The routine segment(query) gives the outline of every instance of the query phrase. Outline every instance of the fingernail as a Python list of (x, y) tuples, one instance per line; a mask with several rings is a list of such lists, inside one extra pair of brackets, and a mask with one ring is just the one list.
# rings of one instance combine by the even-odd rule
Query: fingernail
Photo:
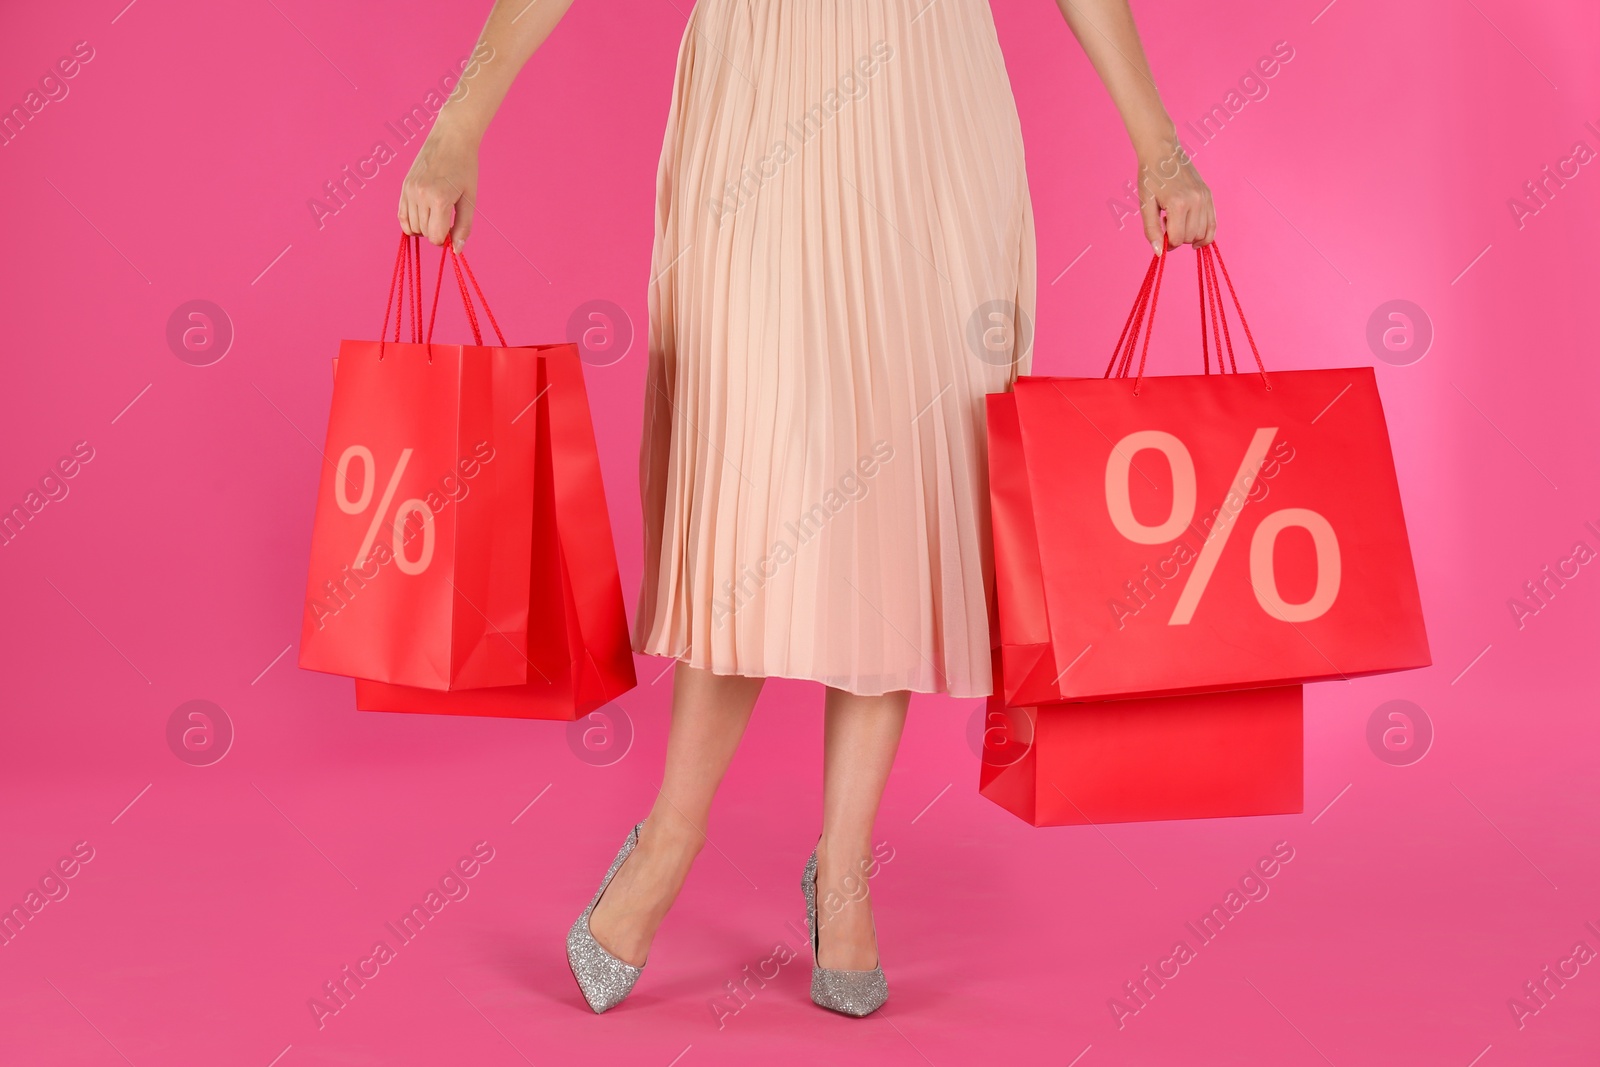
[(1160, 242), (1156, 241), (1152, 241), (1152, 247), (1154, 252), (1158, 257), (1162, 252), (1162, 247)]

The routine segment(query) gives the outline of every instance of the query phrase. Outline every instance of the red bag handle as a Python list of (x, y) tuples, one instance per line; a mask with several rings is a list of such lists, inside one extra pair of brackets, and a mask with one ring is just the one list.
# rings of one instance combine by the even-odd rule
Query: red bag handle
[[(1219, 265), (1240, 323), (1249, 343), (1265, 388), (1271, 392), (1271, 384), (1218, 245), (1214, 242), (1197, 250), (1197, 283), (1199, 288), (1203, 370), (1210, 374), (1210, 344), (1215, 339), (1219, 374), (1224, 372), (1223, 351), (1226, 347), (1229, 372), (1238, 373), (1217, 271)], [(1126, 378), (1129, 374), (1135, 349), (1141, 351), (1133, 395), (1138, 396), (1142, 383), (1166, 259), (1171, 247), (1163, 234), (1163, 251), (1153, 256), (1103, 377)], [(1210, 332), (1208, 338), (1207, 323), (1208, 309), (1210, 314)], [(1143, 345), (1139, 344), (1142, 329)]]
[(447, 258), (451, 261), (475, 343), (481, 347), (483, 341), (479, 323), (467, 285), (467, 279), (471, 279), (471, 284), (502, 347), (509, 347), (465, 256), (456, 252), (451, 242), (447, 240), (442, 249), (432, 308), (428, 323), (426, 343), (430, 344), (436, 319), (439, 296), (442, 286), (444, 265)]
[(400, 239), (386, 307), (383, 326), (380, 331), (380, 358), (382, 358), (381, 344), (387, 339), (389, 318), (392, 311), (396, 312), (394, 342), (400, 342), (401, 325), (404, 318), (407, 292), (412, 290), (412, 343), (421, 343), (422, 337), (420, 307), (421, 299), (420, 250), (417, 237), (402, 233)]
[(394, 342), (401, 342), (402, 324), (406, 316), (407, 294), (411, 294), (411, 343), (430, 345), (436, 318), (445, 258), (451, 259), (475, 344), (482, 346), (481, 328), (467, 285), (468, 278), (502, 347), (509, 347), (465, 256), (456, 253), (448, 241), (442, 250), (434, 297), (425, 335), (421, 315), (422, 286), (419, 236), (401, 233), (380, 335), (380, 359), (384, 357), (383, 348), (388, 341), (390, 315), (395, 315)]

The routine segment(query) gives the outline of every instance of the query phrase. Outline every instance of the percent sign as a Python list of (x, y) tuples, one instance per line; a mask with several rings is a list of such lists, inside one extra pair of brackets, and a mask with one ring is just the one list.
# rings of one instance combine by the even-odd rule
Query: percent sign
[[(1114, 446), (1107, 460), (1105, 482), (1107, 508), (1114, 526), (1123, 537), (1138, 544), (1167, 544), (1177, 539), (1194, 520), (1197, 498), (1195, 467), (1190, 452), (1180, 439), (1164, 431), (1144, 430), (1129, 434)], [(1341, 581), (1341, 560), (1338, 540), (1330, 523), (1321, 514), (1305, 508), (1283, 508), (1264, 516), (1251, 538), (1249, 566), (1251, 584), (1258, 602), (1265, 611), (1281, 620), (1292, 623), (1309, 621), (1324, 615), (1336, 601)], [(1168, 625), (1186, 625), (1191, 621), (1275, 437), (1277, 427), (1257, 428), (1176, 604)], [(1144, 525), (1133, 515), (1129, 480), (1133, 456), (1146, 449), (1162, 452), (1172, 472), (1172, 508), (1166, 520), (1157, 526)], [(1307, 601), (1297, 604), (1286, 602), (1278, 591), (1273, 553), (1279, 533), (1296, 526), (1311, 534), (1318, 564), (1315, 591)]]
[[(403, 573), (416, 576), (428, 568), (434, 551), (435, 527), (432, 511), (423, 499), (411, 498), (401, 502), (393, 513), (391, 546), (396, 564)], [(356, 515), (366, 510), (371, 502), (376, 478), (376, 464), (371, 450), (364, 445), (352, 444), (341, 454), (336, 471), (335, 493), (338, 506), (346, 515)], [(361, 569), (372, 550), (380, 527), (414, 449), (404, 448), (384, 490), (352, 565)], [(417, 560), (409, 559), (405, 553), (406, 538), (404, 532), (409, 516), (415, 514), (421, 517), (422, 543)], [(361, 459), (363, 473), (360, 495), (353, 501), (347, 494), (349, 466), (354, 459)]]

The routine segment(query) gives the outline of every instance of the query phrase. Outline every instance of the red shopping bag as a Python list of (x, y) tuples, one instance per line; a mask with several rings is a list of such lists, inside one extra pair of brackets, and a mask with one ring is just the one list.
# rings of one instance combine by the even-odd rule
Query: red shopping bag
[[(482, 346), (475, 319), (473, 346), (436, 344), (422, 336), (420, 251), (402, 237), (381, 337), (387, 335), (389, 311), (397, 310), (394, 340), (343, 341), (338, 357), (311, 548), (299, 663), (303, 668), (437, 689), (509, 684), (527, 681), (528, 578), (532, 544), (534, 420), (520, 416), (536, 397), (537, 362), (530, 349)], [(409, 293), (412, 342), (398, 342)]]
[[(1147, 328), (1136, 377), (1128, 374), (1146, 316), (1152, 323), (1167, 255), (1154, 258), (1104, 379), (1020, 377), (1012, 393), (987, 397), (992, 516), (1005, 702), (1013, 706), (1275, 686), (1427, 666), (1431, 662), (1382, 407), (1371, 368), (1267, 373), (1256, 351), (1257, 373), (1237, 373), (1216, 271), (1219, 265), (1253, 353), (1255, 346), (1219, 252), (1212, 245), (1198, 254), (1204, 375), (1144, 377)], [(1207, 314), (1218, 351), (1218, 374), (1211, 373)]]
[(597, 451), (576, 345), (563, 344), (537, 347), (537, 398), (525, 419), (537, 427), (533, 461), (534, 482), (532, 563), (524, 590), (532, 607), (525, 651), (529, 675), (526, 684), (445, 692), (357, 679), (356, 696), (358, 710), (577, 720), (636, 685), (636, 677)]
[(1033, 826), (1047, 826), (1299, 813), (1303, 810), (1302, 687), (1295, 685), (1205, 694), (1008, 708), (1000, 694), (1002, 665), (996, 655), (996, 689), (986, 708), (979, 792)]

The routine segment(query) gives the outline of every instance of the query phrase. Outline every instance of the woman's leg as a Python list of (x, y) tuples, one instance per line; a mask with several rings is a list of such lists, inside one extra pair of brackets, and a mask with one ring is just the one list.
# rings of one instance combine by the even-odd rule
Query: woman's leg
[(879, 964), (867, 885), (872, 867), (872, 830), (878, 807), (900, 740), (910, 695), (906, 690), (881, 696), (859, 696), (829, 687), (825, 699), (824, 829), (818, 848), (817, 901), (819, 936), (818, 965), (827, 969), (870, 970)]
[(675, 669), (672, 716), (662, 786), (642, 829), (638, 845), (614, 878), (590, 918), (590, 929), (597, 941), (614, 956), (636, 966), (644, 965), (654, 934), (675, 899), (704, 840), (711, 802), (744, 732), (764, 679), (720, 675), (680, 663)]

